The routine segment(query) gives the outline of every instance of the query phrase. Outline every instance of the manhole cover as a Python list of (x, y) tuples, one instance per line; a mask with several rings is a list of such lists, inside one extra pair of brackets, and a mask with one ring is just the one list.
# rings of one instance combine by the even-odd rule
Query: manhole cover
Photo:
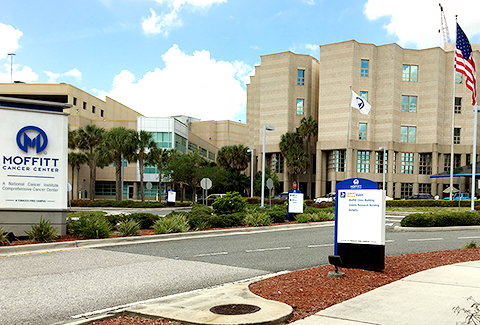
[(229, 304), (225, 305), (221, 305), (212, 307), (210, 310), (213, 313), (223, 315), (241, 315), (254, 313), (260, 310), (261, 308), (257, 306), (245, 304)]

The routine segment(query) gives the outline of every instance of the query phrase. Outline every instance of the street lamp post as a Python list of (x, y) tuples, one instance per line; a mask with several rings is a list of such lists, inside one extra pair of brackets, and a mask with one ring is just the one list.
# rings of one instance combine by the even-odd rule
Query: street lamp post
[(254, 179), (253, 174), (253, 149), (249, 149), (251, 150), (247, 150), (247, 152), (251, 153), (251, 171), (250, 175), (251, 181), (251, 198), (253, 198), (253, 177)]
[(383, 147), (379, 147), (379, 150), (383, 150), (383, 181), (382, 188), (385, 192), (385, 196), (386, 194), (385, 183), (386, 165), (386, 147), (382, 146)]
[(13, 56), (17, 55), (14, 53), (8, 53), (9, 57), (10, 55), (11, 61), (11, 83), (13, 83)]
[(267, 130), (272, 131), (275, 129), (273, 126), (264, 125), (263, 128), (263, 144), (262, 163), (262, 175), (261, 194), (261, 204), (260, 208), (265, 208), (264, 204), (265, 178), (265, 161), (266, 133)]

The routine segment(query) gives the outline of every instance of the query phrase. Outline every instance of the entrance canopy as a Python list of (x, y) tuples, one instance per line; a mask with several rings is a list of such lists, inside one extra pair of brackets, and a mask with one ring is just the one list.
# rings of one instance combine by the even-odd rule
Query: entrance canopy
[[(453, 177), (472, 177), (472, 164), (469, 164), (462, 167), (455, 168), (453, 171)], [(450, 171), (447, 171), (442, 173), (435, 175), (430, 176), (430, 178), (441, 178), (450, 177)], [(476, 171), (475, 178), (480, 177), (480, 162), (476, 162)]]

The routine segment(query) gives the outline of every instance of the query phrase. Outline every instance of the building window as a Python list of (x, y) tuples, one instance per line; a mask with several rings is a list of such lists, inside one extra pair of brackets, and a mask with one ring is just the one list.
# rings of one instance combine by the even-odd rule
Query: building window
[(396, 166), (397, 152), (394, 152), (393, 157), (393, 172), (395, 175), (396, 171)]
[(409, 143), (415, 143), (416, 141), (416, 127), (412, 126), (401, 126), (400, 142)]
[(344, 172), (345, 170), (345, 150), (334, 150), (334, 171), (337, 172)]
[(273, 156), (273, 169), (275, 173), (284, 173), (284, 156), (280, 153), (274, 153)]
[(359, 123), (359, 140), (367, 140), (367, 123)]
[(414, 153), (401, 153), (401, 174), (413, 174), (414, 164)]
[(85, 102), (83, 102), (83, 109), (86, 110), (87, 103)]
[(454, 144), (460, 144), (461, 142), (461, 128), (454, 128)]
[(385, 173), (389, 172), (388, 171), (387, 165), (388, 163), (388, 152), (385, 152), (385, 158), (384, 156), (384, 152), (383, 150), (381, 151), (376, 151), (376, 167), (375, 172), (378, 173), (383, 173), (385, 168)]
[(461, 84), (462, 82), (462, 73), (461, 73), (457, 71), (455, 71), (455, 83), (457, 84)]
[(304, 99), (297, 99), (297, 107), (296, 109), (297, 115), (303, 115), (304, 113)]
[[(187, 152), (187, 140), (181, 136), (176, 134), (175, 135), (175, 149), (179, 150), (180, 152), (185, 153)], [(206, 155), (205, 156), (206, 158)]]
[(455, 101), (454, 112), (456, 114), (461, 114), (462, 108), (462, 100), (461, 96), (459, 99), (459, 97), (455, 97)]
[(425, 175), (429, 175), (432, 174), (432, 154), (430, 153), (420, 153), (419, 156), (419, 174)]
[(419, 183), (419, 193), (425, 193), (430, 194), (431, 192), (431, 184), (429, 183)]
[(188, 141), (188, 150), (195, 152), (197, 152), (198, 148), (197, 144), (194, 143), (190, 141)]
[(364, 77), (368, 77), (369, 73), (369, 60), (361, 60), (361, 76)]
[(305, 70), (301, 69), (298, 69), (297, 72), (297, 85), (302, 85), (303, 87), (304, 83), (304, 80)]
[(357, 172), (360, 173), (369, 173), (369, 165), (370, 155), (370, 151), (366, 151), (360, 150), (358, 151), (357, 152)]
[(401, 198), (404, 199), (409, 197), (413, 195), (413, 183), (401, 183)]
[(77, 104), (77, 98), (75, 97), (73, 97), (73, 105), (76, 106)]
[(215, 161), (215, 153), (209, 152), (208, 153), (208, 159), (214, 161)]
[(418, 66), (414, 65), (403, 65), (403, 69), (402, 78), (403, 81), (416, 82), (417, 82), (418, 76)]
[[(449, 172), (450, 171), (451, 161), (451, 154), (444, 154), (444, 170), (445, 172)], [(460, 167), (461, 161), (461, 154), (454, 154), (454, 168), (456, 168)]]
[(366, 91), (360, 91), (360, 97), (366, 101), (368, 101), (368, 92)]
[(402, 98), (402, 112), (416, 112), (417, 108), (417, 96), (407, 96), (403, 95)]
[(103, 117), (104, 117), (104, 111), (102, 108), (100, 111), (100, 116)]
[(95, 111), (96, 107), (92, 105), (92, 113), (95, 114)]
[(199, 147), (199, 154), (204, 157), (206, 158), (207, 156), (207, 150), (205, 148), (201, 147)]
[(172, 133), (170, 132), (152, 132), (153, 139), (157, 144), (158, 147), (167, 149), (171, 149), (172, 147)]

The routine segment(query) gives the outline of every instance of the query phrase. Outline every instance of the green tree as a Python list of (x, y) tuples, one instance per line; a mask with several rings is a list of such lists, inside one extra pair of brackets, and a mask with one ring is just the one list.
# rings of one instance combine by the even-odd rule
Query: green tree
[(298, 132), (288, 132), (281, 136), (281, 140), (279, 144), (280, 151), (285, 158), (285, 163), (289, 171), (293, 176), (293, 180), (297, 182), (297, 174), (305, 172), (308, 170), (309, 164), (307, 153), (303, 149), (303, 141), (301, 137)]
[[(299, 135), (304, 139), (307, 151), (307, 156), (309, 162), (313, 161), (311, 154), (312, 141), (318, 134), (318, 124), (316, 120), (311, 116), (307, 118), (303, 117), (300, 125), (298, 129)], [(307, 193), (308, 197), (312, 198), (312, 190), (311, 186), (312, 182), (313, 168), (316, 167), (312, 165), (307, 171), (308, 182), (307, 185)]]
[(184, 183), (191, 187), (193, 192), (192, 199), (194, 203), (196, 190), (199, 185), (201, 179), (203, 175), (202, 169), (209, 165), (206, 160), (196, 152), (192, 152), (184, 153), (176, 152), (171, 155), (168, 163), (166, 169), (168, 169), (171, 177), (174, 182), (180, 183)]
[(146, 131), (143, 130), (136, 132), (133, 141), (133, 154), (134, 158), (138, 161), (140, 176), (140, 183), (141, 201), (145, 203), (144, 186), (144, 166), (150, 150), (157, 146), (153, 138), (152, 134)]
[(76, 130), (74, 136), (77, 149), (85, 150), (87, 158), (90, 171), (90, 181), (89, 196), (91, 201), (94, 201), (95, 197), (95, 192), (96, 170), (98, 157), (98, 153), (96, 149), (99, 147), (103, 140), (103, 137), (105, 133), (105, 129), (92, 124)]
[(116, 200), (122, 200), (123, 196), (122, 181), (121, 177), (122, 171), (122, 158), (125, 158), (129, 162), (135, 161), (135, 145), (136, 131), (128, 129), (124, 127), (117, 127), (111, 129), (105, 133), (104, 140), (99, 148), (99, 154), (102, 160), (106, 162), (113, 162), (115, 165), (116, 191)]
[[(69, 153), (68, 154), (68, 162), (72, 169), (72, 193), (77, 193), (76, 196), (78, 199), (78, 191), (75, 190), (75, 170), (77, 170), (77, 185), (79, 182), (78, 178), (79, 174), (80, 166), (88, 162), (88, 158), (86, 157), (88, 156), (83, 153), (71, 152)], [(72, 195), (72, 198), (74, 198), (74, 195)]]
[(159, 180), (158, 187), (158, 196), (159, 202), (161, 199), (161, 192), (162, 174), (163, 166), (167, 164), (171, 153), (175, 149), (169, 150), (155, 146), (150, 151), (146, 159), (146, 164), (151, 166), (155, 166), (158, 171)]
[(241, 144), (237, 145), (223, 146), (217, 153), (217, 164), (222, 167), (228, 170), (231, 169), (240, 172), (244, 171), (247, 168), (250, 161), (250, 154), (246, 151), (248, 151), (248, 147), (246, 147)]
[[(265, 167), (265, 181), (269, 179), (269, 178), (272, 179), (275, 191), (275, 192), (279, 191), (281, 192), (279, 179), (275, 172), (270, 169), (269, 167)], [(258, 171), (255, 177), (254, 182), (254, 191), (255, 195), (260, 195), (261, 191), (261, 184), (262, 180), (261, 171)], [(266, 189), (265, 193), (268, 193), (268, 189)]]

